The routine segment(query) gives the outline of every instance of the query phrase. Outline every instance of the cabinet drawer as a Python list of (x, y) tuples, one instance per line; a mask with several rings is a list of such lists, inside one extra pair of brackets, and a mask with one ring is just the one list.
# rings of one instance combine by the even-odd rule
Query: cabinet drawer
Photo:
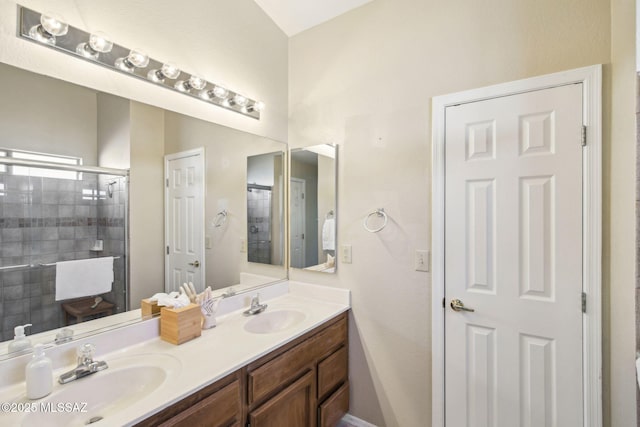
[(348, 412), (349, 406), (349, 385), (348, 382), (341, 387), (324, 402), (319, 407), (318, 416), (319, 418), (318, 423), (318, 427), (335, 427), (341, 418)]
[(237, 380), (227, 386), (205, 398), (189, 408), (170, 419), (160, 425), (161, 427), (178, 426), (193, 427), (197, 426), (218, 427), (232, 425), (239, 425), (241, 417), (240, 392), (240, 382)]
[(300, 374), (323, 355), (332, 351), (345, 343), (347, 338), (347, 326), (346, 320), (337, 322), (314, 336), (248, 373), (248, 404), (252, 405), (298, 378)]
[(321, 400), (336, 387), (347, 380), (348, 364), (348, 360), (346, 347), (344, 346), (326, 358), (318, 364), (318, 398)]

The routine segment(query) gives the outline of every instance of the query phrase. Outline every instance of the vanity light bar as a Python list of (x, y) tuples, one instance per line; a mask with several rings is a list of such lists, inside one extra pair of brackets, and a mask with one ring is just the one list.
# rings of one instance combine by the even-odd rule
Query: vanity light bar
[(244, 96), (223, 86), (209, 82), (201, 77), (181, 70), (172, 62), (162, 62), (151, 58), (139, 49), (130, 49), (112, 42), (107, 35), (99, 32), (90, 33), (66, 24), (61, 18), (51, 14), (43, 14), (18, 5), (19, 26), (17, 36), (105, 67), (123, 74), (138, 78), (156, 85), (259, 120), (261, 112), (264, 108), (264, 103)]

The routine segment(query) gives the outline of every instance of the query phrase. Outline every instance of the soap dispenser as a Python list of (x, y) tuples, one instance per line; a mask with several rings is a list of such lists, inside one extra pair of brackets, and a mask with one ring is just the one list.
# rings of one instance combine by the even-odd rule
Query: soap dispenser
[(25, 335), (24, 330), (27, 327), (33, 326), (30, 323), (25, 325), (17, 326), (14, 329), (14, 340), (9, 343), (8, 350), (9, 353), (23, 351), (21, 350), (29, 349), (33, 346), (30, 341)]
[(31, 361), (27, 364), (25, 372), (26, 380), (27, 398), (32, 399), (38, 399), (47, 396), (52, 392), (53, 384), (53, 377), (52, 362), (44, 353), (44, 344), (36, 344), (34, 347), (34, 353)]

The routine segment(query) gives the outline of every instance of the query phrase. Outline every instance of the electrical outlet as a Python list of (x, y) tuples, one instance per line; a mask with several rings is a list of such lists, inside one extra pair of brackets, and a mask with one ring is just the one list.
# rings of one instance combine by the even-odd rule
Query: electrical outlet
[(240, 252), (242, 253), (246, 253), (247, 251), (247, 243), (246, 239), (241, 239), (240, 242)]
[(415, 250), (415, 270), (420, 271), (429, 272), (430, 268), (430, 254), (428, 250)]
[(350, 245), (342, 245), (341, 248), (341, 256), (340, 261), (345, 264), (351, 264), (352, 262), (352, 246)]

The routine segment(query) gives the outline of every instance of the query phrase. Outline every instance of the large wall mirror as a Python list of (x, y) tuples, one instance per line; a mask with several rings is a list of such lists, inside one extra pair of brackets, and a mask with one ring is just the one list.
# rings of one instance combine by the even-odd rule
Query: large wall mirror
[[(31, 342), (52, 342), (56, 330), (68, 324), (70, 328), (85, 334), (123, 320), (122, 314), (139, 306), (140, 299), (165, 290), (163, 265), (166, 253), (164, 238), (165, 156), (200, 148), (204, 158), (204, 215), (202, 232), (204, 241), (204, 286), (211, 286), (221, 294), (231, 287), (236, 292), (287, 278), (282, 258), (284, 224), (282, 152), (286, 152), (286, 144), (37, 74), (0, 63), (0, 91), (4, 94), (0, 103), (0, 156), (62, 164), (129, 169), (131, 174), (109, 174), (101, 169), (95, 173), (0, 165), (0, 287), (0, 342), (0, 358), (7, 353), (7, 340), (12, 340), (16, 325), (32, 324), (27, 335), (40, 334)], [(118, 314), (80, 323), (61, 306), (76, 299), (60, 299), (57, 294), (58, 262), (113, 257), (113, 285), (109, 292), (88, 291), (92, 299), (98, 294), (112, 306), (99, 315)], [(270, 239), (273, 243), (268, 264), (248, 259), (249, 202), (247, 197), (251, 159), (262, 155), (271, 156), (271, 200)], [(280, 153), (280, 166), (275, 166), (275, 153)]]
[(317, 271), (327, 273), (334, 273), (336, 269), (336, 262), (337, 236), (336, 232), (337, 210), (336, 206), (337, 198), (336, 194), (337, 162), (337, 146), (324, 144), (291, 150), (290, 175), (290, 267), (312, 271)]

